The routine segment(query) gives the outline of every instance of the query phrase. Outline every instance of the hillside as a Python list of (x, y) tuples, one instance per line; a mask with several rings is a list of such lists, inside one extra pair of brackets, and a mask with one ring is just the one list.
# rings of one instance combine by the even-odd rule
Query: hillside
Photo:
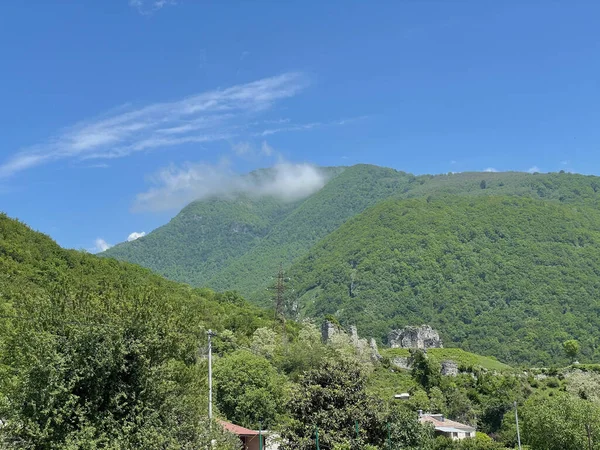
[[(136, 241), (120, 243), (101, 255), (139, 264), (174, 280), (221, 290), (236, 290), (256, 302), (264, 304), (270, 297), (265, 288), (271, 284), (280, 264), (287, 268), (310, 250), (313, 245), (351, 218), (381, 201), (390, 198), (435, 198), (443, 196), (477, 197), (495, 195), (504, 195), (534, 198), (552, 202), (594, 206), (599, 206), (600, 178), (563, 173), (559, 174), (495, 173), (466, 173), (416, 176), (391, 169), (366, 165), (358, 165), (345, 168), (325, 168), (329, 180), (323, 188), (305, 199), (291, 203), (284, 203), (270, 197), (254, 198), (244, 197), (214, 198), (191, 203), (168, 223)], [(264, 176), (263, 170), (249, 175), (255, 177)]]
[[(280, 264), (287, 266), (304, 254), (320, 239), (363, 210), (400, 191), (408, 185), (409, 175), (395, 170), (365, 165), (359, 165), (348, 168), (325, 168), (330, 178), (328, 183), (319, 191), (305, 199), (294, 203), (283, 203), (270, 197), (254, 198), (237, 197), (226, 199), (213, 199), (191, 203), (166, 225), (135, 241), (122, 243), (104, 252), (101, 256), (108, 256), (142, 265), (174, 280), (221, 290), (237, 290), (247, 296), (260, 292), (265, 296), (264, 289), (276, 274)], [(253, 295), (260, 301), (261, 295)]]
[[(318, 327), (310, 322), (287, 322), (284, 335), (280, 323), (232, 293), (218, 294), (169, 281), (135, 265), (58, 247), (50, 238), (0, 214), (0, 418), (0, 448), (109, 448), (118, 449), (213, 448), (235, 450), (240, 441), (207, 420), (207, 362), (205, 356), (207, 327), (217, 331), (213, 344), (214, 411), (217, 416), (247, 427), (267, 426), (289, 441), (285, 447), (312, 449), (311, 437), (316, 423), (324, 445), (349, 447), (360, 428), (359, 448), (383, 449), (390, 446), (406, 448), (467, 448), (434, 437), (432, 430), (418, 425), (415, 410), (434, 410), (497, 437), (498, 443), (484, 436), (483, 449), (514, 448), (512, 404), (519, 401), (524, 443), (547, 436), (530, 427), (537, 419), (549, 417), (539, 403), (558, 397), (548, 408), (554, 410), (567, 404), (590, 412), (582, 417), (600, 417), (600, 410), (591, 402), (580, 398), (596, 399), (598, 378), (593, 365), (581, 365), (572, 373), (544, 370), (524, 376), (499, 361), (451, 347), (414, 354), (414, 371), (393, 369), (388, 358), (409, 353), (406, 349), (381, 349), (384, 360), (373, 360), (371, 351), (353, 343), (349, 336), (341, 333), (329, 343), (323, 343)], [(471, 373), (442, 377), (439, 362), (450, 358)], [(580, 416), (561, 419), (576, 429), (584, 429)], [(393, 397), (400, 392), (410, 392), (410, 400), (400, 403)], [(377, 209), (378, 205), (350, 222), (348, 227)], [(536, 201), (512, 199), (523, 208)], [(578, 435), (572, 448), (581, 448), (582, 437)], [(419, 201), (397, 201), (417, 205)], [(474, 204), (495, 199), (478, 199)]]
[(209, 436), (205, 411), (207, 407), (205, 364), (198, 360), (198, 350), (206, 346), (206, 329), (225, 330), (239, 342), (247, 341), (257, 328), (271, 325), (271, 315), (247, 304), (240, 298), (230, 294), (218, 294), (169, 281), (141, 267), (72, 250), (64, 250), (49, 238), (0, 213), (0, 416), (3, 422), (0, 432), (0, 448), (139, 448), (162, 448), (201, 447), (212, 439), (223, 443), (217, 435)]
[(584, 360), (600, 358), (596, 344), (600, 327), (600, 281), (600, 212), (595, 208), (513, 197), (465, 197), (449, 196), (430, 199), (390, 200), (379, 204), (356, 217), (321, 241), (289, 271), (304, 316), (334, 315), (343, 323), (357, 325), (360, 334), (377, 336), (384, 341), (390, 329), (412, 324), (428, 323), (439, 330), (448, 346), (457, 346), (476, 353), (492, 355), (505, 362), (541, 364), (566, 363), (561, 344), (572, 337), (581, 341)]

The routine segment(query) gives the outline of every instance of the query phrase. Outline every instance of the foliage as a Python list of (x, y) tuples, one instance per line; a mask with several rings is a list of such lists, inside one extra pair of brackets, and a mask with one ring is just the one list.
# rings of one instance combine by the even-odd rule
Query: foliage
[(580, 350), (580, 346), (578, 341), (573, 339), (563, 342), (563, 347), (566, 354), (568, 358), (570, 358), (572, 362), (573, 361), (575, 360)]
[[(74, 251), (63, 250), (48, 238), (0, 214), (0, 409), (3, 425), (0, 429), (0, 438), (15, 448), (102, 448), (125, 449), (133, 448), (166, 449), (206, 447), (213, 438), (225, 449), (230, 447), (231, 439), (218, 428), (207, 426), (206, 363), (198, 358), (198, 348), (205, 348), (207, 328), (219, 330), (227, 327), (241, 340), (249, 338), (259, 326), (269, 324), (263, 313), (245, 303), (226, 303), (231, 296), (196, 290), (167, 281), (139, 267)], [(237, 316), (246, 316), (244, 323), (237, 320)]]
[(418, 349), (411, 352), (412, 362), (412, 376), (422, 387), (428, 391), (435, 387), (439, 386), (441, 382), (441, 366), (438, 360), (426, 354), (423, 350)]
[(214, 372), (216, 402), (219, 408), (227, 418), (237, 424), (258, 430), (261, 423), (263, 428), (269, 428), (273, 426), (278, 418), (282, 413), (284, 394), (284, 380), (278, 374), (275, 368), (263, 357), (255, 355), (245, 350), (238, 350), (221, 358), (216, 362)]
[(449, 198), (433, 200), (391, 200), (381, 203), (352, 219), (321, 241), (288, 272), (298, 293), (302, 314), (311, 317), (333, 314), (345, 325), (356, 324), (360, 334), (375, 337), (385, 342), (390, 329), (425, 323), (439, 330), (446, 343), (474, 353), (493, 355), (502, 361), (534, 364), (567, 363), (562, 344), (567, 338), (577, 338), (581, 345), (581, 360), (590, 360), (600, 356), (600, 348), (595, 342), (600, 319), (596, 311), (600, 306), (596, 271), (600, 264), (600, 214), (596, 209), (537, 200), (502, 197), (481, 196), (470, 198)]
[[(313, 449), (316, 431), (318, 428), (320, 445), (324, 448), (339, 448), (362, 449), (370, 447), (384, 448), (390, 435), (393, 448), (420, 449), (426, 448), (432, 436), (430, 429), (418, 423), (415, 413), (396, 407), (390, 409), (380, 400), (369, 395), (365, 389), (367, 380), (365, 374), (353, 360), (339, 356), (334, 359), (327, 359), (321, 367), (311, 370), (301, 377), (289, 403), (290, 420), (283, 429), (282, 436), (287, 442), (282, 449)], [(357, 425), (359, 432), (357, 437), (356, 430)]]
[[(483, 356), (465, 351), (459, 348), (431, 348), (426, 350), (428, 354), (434, 357), (439, 361), (450, 360), (456, 362), (461, 370), (472, 371), (480, 369), (499, 371), (506, 371), (511, 370), (511, 367), (503, 363), (492, 357)], [(410, 353), (409, 349), (397, 348), (381, 348), (380, 352), (382, 356), (392, 358), (397, 356), (402, 357), (409, 357)]]
[(533, 396), (527, 401), (519, 411), (519, 422), (522, 426), (523, 441), (535, 449), (544, 450), (580, 450), (588, 447), (588, 427), (593, 446), (600, 442), (600, 405), (563, 393), (558, 393), (551, 396), (546, 396), (542, 394)]

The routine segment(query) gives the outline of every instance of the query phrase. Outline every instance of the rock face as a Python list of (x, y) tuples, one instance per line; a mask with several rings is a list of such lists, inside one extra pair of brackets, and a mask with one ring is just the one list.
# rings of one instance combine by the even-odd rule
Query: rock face
[(378, 347), (375, 338), (371, 338), (370, 341), (369, 345), (371, 350), (371, 356), (373, 360), (381, 361), (382, 357), (378, 351)]
[(338, 333), (338, 329), (335, 324), (327, 320), (322, 323), (321, 330), (321, 337), (323, 342), (326, 343), (330, 341), (334, 335)]
[(437, 331), (433, 330), (429, 325), (423, 325), (419, 327), (408, 326), (400, 330), (392, 330), (388, 336), (388, 341), (391, 348), (416, 348), (420, 349), (435, 348), (442, 348), (442, 343)]
[(323, 342), (327, 343), (331, 341), (333, 337), (340, 334), (348, 337), (350, 342), (359, 353), (367, 353), (373, 362), (383, 359), (378, 350), (377, 344), (374, 338), (369, 340), (359, 337), (356, 326), (353, 325), (349, 327), (349, 334), (348, 334), (338, 326), (331, 322), (326, 320), (321, 324), (321, 337)]
[(441, 364), (441, 373), (442, 375), (451, 376), (456, 376), (459, 374), (459, 370), (458, 365), (455, 361), (449, 360), (444, 360)]
[(390, 360), (392, 365), (398, 368), (408, 370), (412, 368), (412, 363), (411, 358), (405, 357), (395, 357)]

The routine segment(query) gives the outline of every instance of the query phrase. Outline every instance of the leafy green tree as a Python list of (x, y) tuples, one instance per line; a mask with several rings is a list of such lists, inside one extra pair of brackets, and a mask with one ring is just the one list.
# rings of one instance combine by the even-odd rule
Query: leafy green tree
[(438, 386), (441, 382), (441, 364), (436, 359), (420, 349), (412, 350), (411, 348), (412, 367), (411, 372), (414, 379), (424, 388), (429, 391), (432, 388)]
[(578, 341), (573, 339), (569, 340), (568, 340), (563, 343), (563, 348), (567, 356), (571, 361), (575, 361), (580, 350), (580, 346)]
[(273, 426), (283, 411), (284, 385), (285, 380), (278, 374), (276, 370), (264, 357), (258, 356), (246, 350), (238, 350), (219, 359), (215, 364), (214, 375), (216, 404), (221, 412), (231, 421), (244, 426), (257, 429), (261, 423), (264, 428)]
[[(385, 435), (381, 413), (382, 407), (379, 401), (367, 394), (365, 390), (366, 376), (351, 359), (327, 359), (320, 368), (314, 369), (301, 376), (298, 385), (293, 389), (291, 398), (288, 404), (288, 410), (291, 417), (282, 430), (282, 436), (287, 443), (281, 447), (285, 450), (310, 450), (314, 448), (315, 431), (318, 426), (320, 443), (325, 448), (331, 448), (335, 445), (350, 445), (357, 449), (367, 444), (379, 445)], [(360, 436), (357, 442), (355, 426), (358, 421)]]
[(522, 435), (523, 441), (535, 449), (544, 450), (579, 450), (588, 448), (588, 427), (591, 436), (592, 444), (597, 446), (600, 442), (600, 405), (563, 393), (557, 393), (551, 397), (540, 394), (530, 397), (519, 411), (519, 422), (522, 427)]

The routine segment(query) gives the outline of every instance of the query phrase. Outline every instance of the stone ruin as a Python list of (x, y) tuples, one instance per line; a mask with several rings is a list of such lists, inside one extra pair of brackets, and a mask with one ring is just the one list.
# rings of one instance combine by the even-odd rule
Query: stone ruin
[(376, 341), (372, 337), (368, 342), (367, 339), (361, 338), (358, 335), (356, 326), (353, 325), (349, 327), (349, 334), (344, 331), (341, 327), (325, 319), (321, 327), (321, 336), (324, 343), (330, 342), (334, 336), (341, 334), (347, 335), (350, 341), (357, 351), (367, 351), (367, 349), (372, 360), (380, 360), (383, 358), (379, 353)]
[(428, 325), (424, 325), (420, 326), (407, 326), (400, 330), (392, 330), (388, 336), (388, 342), (391, 348), (414, 348), (418, 349), (439, 348), (443, 348), (442, 343), (438, 333)]
[[(391, 348), (410, 348), (415, 349), (442, 348), (442, 343), (438, 333), (426, 324), (419, 327), (413, 326), (408, 326), (400, 330), (392, 330), (387, 338)], [(330, 342), (337, 335), (345, 335), (358, 351), (367, 351), (373, 361), (378, 361), (383, 358), (379, 353), (377, 344), (374, 338), (366, 339), (359, 337), (356, 326), (349, 326), (349, 334), (335, 323), (326, 320), (322, 323), (321, 330), (321, 336), (324, 343)], [(450, 360), (443, 360), (441, 363), (441, 374), (448, 376), (455, 376), (459, 374), (459, 368), (457, 362)], [(408, 370), (412, 368), (412, 357), (398, 357), (392, 357), (390, 361), (393, 366)]]

